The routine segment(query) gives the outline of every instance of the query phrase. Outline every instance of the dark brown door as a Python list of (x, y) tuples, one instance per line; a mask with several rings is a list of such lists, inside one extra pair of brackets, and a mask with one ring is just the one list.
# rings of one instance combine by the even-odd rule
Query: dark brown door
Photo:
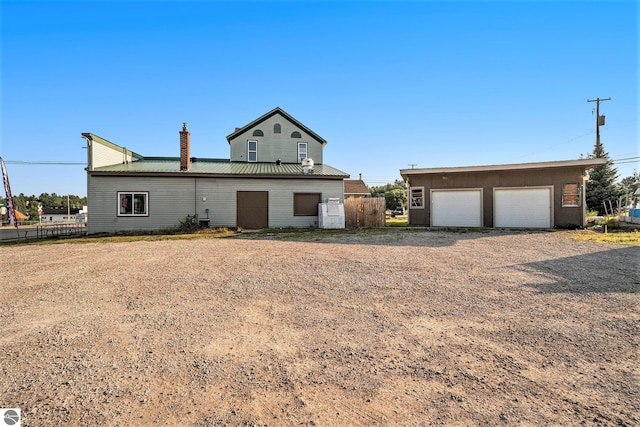
[(237, 191), (237, 226), (247, 229), (252, 229), (267, 228), (269, 220), (268, 215), (268, 191)]

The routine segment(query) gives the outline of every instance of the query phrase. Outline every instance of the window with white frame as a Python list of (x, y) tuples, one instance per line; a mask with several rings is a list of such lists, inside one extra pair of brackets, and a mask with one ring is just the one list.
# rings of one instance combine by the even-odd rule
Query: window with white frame
[(307, 143), (305, 142), (300, 142), (302, 143), (298, 143), (298, 156), (299, 162), (302, 162), (306, 157), (307, 159)]
[(564, 185), (563, 189), (562, 204), (563, 207), (580, 207), (580, 188), (579, 184), (575, 183), (569, 183)]
[(424, 209), (424, 187), (410, 187), (410, 209)]
[(248, 161), (251, 162), (257, 162), (257, 141), (248, 141), (247, 156)]
[(148, 216), (148, 192), (118, 192), (118, 201), (119, 205), (118, 212), (118, 216)]

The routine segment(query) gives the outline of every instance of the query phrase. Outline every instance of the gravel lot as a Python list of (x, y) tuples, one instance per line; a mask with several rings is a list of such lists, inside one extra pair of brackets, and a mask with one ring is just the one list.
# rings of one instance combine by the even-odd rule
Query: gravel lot
[(500, 231), (459, 233), (393, 230), (382, 233), (312, 234), (285, 239), (278, 235), (253, 235), (238, 238), (15, 246), (0, 247), (5, 274), (0, 320), (0, 407), (20, 407), (24, 426), (227, 425), (640, 425), (640, 282), (640, 247), (572, 241), (569, 233), (521, 233)]

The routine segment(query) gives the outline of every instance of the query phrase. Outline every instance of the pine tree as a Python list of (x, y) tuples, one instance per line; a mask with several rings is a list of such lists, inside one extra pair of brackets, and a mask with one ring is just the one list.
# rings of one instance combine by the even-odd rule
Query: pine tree
[(613, 161), (609, 159), (609, 155), (604, 149), (603, 145), (598, 140), (590, 157), (603, 158), (607, 160), (605, 164), (594, 167), (589, 172), (590, 179), (586, 184), (586, 202), (588, 210), (593, 211), (598, 211), (598, 215), (605, 215), (605, 209), (603, 203), (610, 203), (615, 207), (617, 199), (620, 197), (620, 188), (615, 183), (617, 176), (617, 169), (613, 167)]

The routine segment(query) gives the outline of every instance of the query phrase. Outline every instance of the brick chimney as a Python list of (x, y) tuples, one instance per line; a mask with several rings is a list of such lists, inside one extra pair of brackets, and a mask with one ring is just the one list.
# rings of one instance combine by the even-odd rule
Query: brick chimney
[(183, 125), (182, 131), (179, 132), (180, 136), (180, 170), (182, 171), (186, 170), (186, 171), (190, 170), (190, 134), (187, 128), (187, 124), (186, 121)]

